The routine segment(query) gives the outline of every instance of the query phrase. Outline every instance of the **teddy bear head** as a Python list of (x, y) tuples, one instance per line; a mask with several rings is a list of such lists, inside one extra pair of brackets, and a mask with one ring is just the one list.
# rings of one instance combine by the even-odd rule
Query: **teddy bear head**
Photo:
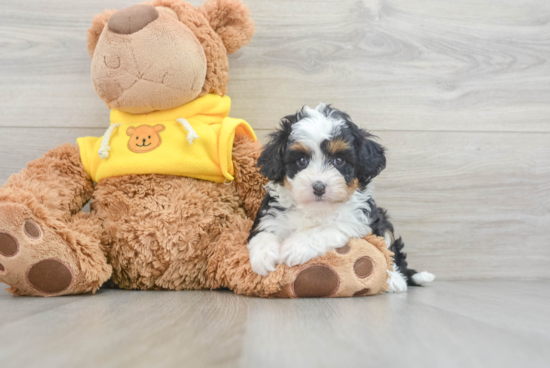
[(231, 54), (250, 41), (254, 33), (254, 25), (247, 8), (240, 0), (208, 0), (197, 8), (182, 0), (155, 0), (148, 3), (132, 6), (119, 11), (107, 10), (95, 16), (88, 32), (88, 50), (92, 59), (92, 81), (94, 89), (108, 107), (134, 114), (141, 114), (178, 107), (208, 93), (224, 95), (229, 81), (227, 54)]

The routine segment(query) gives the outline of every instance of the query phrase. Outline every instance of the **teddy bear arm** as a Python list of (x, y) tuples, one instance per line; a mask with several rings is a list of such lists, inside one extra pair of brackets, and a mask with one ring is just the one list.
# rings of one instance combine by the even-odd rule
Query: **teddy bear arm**
[(47, 209), (54, 216), (67, 219), (80, 210), (91, 198), (94, 188), (92, 181), (85, 171), (81, 161), (79, 149), (76, 145), (64, 144), (49, 151), (42, 157), (28, 163), (27, 168), (18, 173), (12, 175), (0, 191), (0, 202), (19, 202), (17, 194), (31, 196)]
[(246, 136), (242, 135), (236, 135), (234, 142), (232, 156), (235, 173), (235, 184), (243, 206), (248, 217), (253, 220), (255, 218), (262, 201), (265, 195), (265, 191), (264, 187), (268, 180), (262, 175), (261, 175), (257, 166), (257, 161), (262, 149), (259, 141), (253, 142)]

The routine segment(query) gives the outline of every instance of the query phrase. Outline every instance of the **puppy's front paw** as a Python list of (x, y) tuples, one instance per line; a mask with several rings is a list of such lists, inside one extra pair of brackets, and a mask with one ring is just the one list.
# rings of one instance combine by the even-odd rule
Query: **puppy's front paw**
[(387, 292), (390, 293), (397, 293), (406, 292), (408, 288), (406, 280), (397, 267), (394, 271), (387, 271), (389, 276), (388, 281), (388, 287)]
[(280, 263), (283, 263), (290, 267), (306, 263), (310, 260), (323, 254), (323, 253), (316, 249), (311, 245), (311, 241), (309, 237), (303, 234), (296, 234), (283, 242), (281, 249), (281, 254)]
[(262, 276), (267, 276), (269, 272), (275, 271), (279, 256), (280, 245), (278, 237), (271, 233), (261, 232), (252, 238), (248, 244), (249, 253), (252, 271)]

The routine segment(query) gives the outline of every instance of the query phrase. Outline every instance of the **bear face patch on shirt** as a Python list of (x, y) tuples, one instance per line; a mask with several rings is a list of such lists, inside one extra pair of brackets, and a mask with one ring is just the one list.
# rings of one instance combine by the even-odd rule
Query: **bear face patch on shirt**
[(138, 153), (144, 153), (149, 152), (157, 148), (162, 144), (162, 140), (159, 133), (165, 130), (165, 125), (159, 124), (154, 126), (146, 125), (141, 125), (136, 128), (131, 126), (127, 128), (126, 134), (131, 137), (128, 142), (128, 149), (133, 152)]

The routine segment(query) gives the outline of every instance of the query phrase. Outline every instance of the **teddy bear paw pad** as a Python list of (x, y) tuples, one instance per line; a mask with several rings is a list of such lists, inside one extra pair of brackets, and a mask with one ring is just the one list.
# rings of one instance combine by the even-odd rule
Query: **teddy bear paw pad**
[(1, 255), (5, 257), (12, 257), (16, 255), (18, 253), (19, 247), (18, 241), (12, 236), (6, 233), (0, 233), (0, 255)]
[(390, 255), (385, 246), (384, 239), (379, 237), (371, 237), (367, 239), (351, 239), (346, 245), (333, 250), (302, 265), (288, 268), (286, 273), (281, 283), (283, 285), (274, 297), (290, 298), (321, 297), (357, 297), (375, 295), (385, 291), (387, 287), (388, 271), (391, 262)]
[(61, 262), (55, 259), (47, 259), (34, 264), (29, 270), (27, 274), (27, 281), (36, 289), (46, 294), (56, 294), (65, 291), (71, 285), (73, 278), (70, 268), (65, 265)]
[(340, 281), (336, 272), (326, 265), (318, 264), (307, 267), (299, 272), (293, 284), (294, 294), (299, 297), (326, 297), (332, 295), (338, 288)]
[(26, 220), (24, 224), (24, 230), (26, 234), (27, 235), (31, 238), (34, 239), (38, 239), (41, 237), (41, 233), (40, 229), (36, 223), (34, 221), (30, 220)]
[(369, 276), (373, 271), (374, 269), (374, 265), (371, 259), (370, 258), (365, 256), (358, 259), (354, 264), (354, 271), (358, 278), (365, 278)]
[(74, 277), (71, 269), (68, 265), (72, 259), (69, 254), (66, 244), (55, 232), (35, 219), (32, 213), (27, 207), (17, 204), (1, 204), (0, 209), (0, 282), (4, 282), (13, 287), (18, 295), (39, 295), (44, 296), (57, 295), (67, 290), (73, 282)]

